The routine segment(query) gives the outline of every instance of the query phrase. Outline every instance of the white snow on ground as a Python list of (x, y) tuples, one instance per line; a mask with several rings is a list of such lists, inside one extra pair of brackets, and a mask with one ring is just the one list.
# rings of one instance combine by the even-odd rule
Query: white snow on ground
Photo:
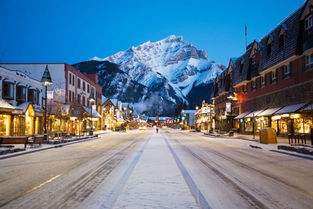
[(168, 148), (163, 138), (159, 135), (155, 134), (148, 143), (138, 163), (126, 184), (122, 192), (118, 198), (114, 208), (118, 209), (125, 208), (139, 209), (140, 208), (167, 208), (171, 209), (178, 208), (198, 208), (198, 207), (193, 197)]

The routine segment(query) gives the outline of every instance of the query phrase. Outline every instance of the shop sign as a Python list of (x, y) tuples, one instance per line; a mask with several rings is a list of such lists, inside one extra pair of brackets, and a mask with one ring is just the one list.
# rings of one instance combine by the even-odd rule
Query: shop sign
[(54, 91), (47, 91), (47, 98), (48, 100), (52, 100), (54, 97)]
[(226, 111), (227, 113), (231, 113), (231, 103), (226, 103)]

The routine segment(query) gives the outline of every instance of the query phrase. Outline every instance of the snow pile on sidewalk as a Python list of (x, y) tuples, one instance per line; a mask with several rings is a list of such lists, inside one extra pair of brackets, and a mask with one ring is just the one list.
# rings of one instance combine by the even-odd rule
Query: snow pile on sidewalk
[(169, 150), (164, 140), (161, 136), (156, 134), (152, 138), (147, 145), (138, 163), (117, 200), (115, 204), (115, 208), (131, 208), (135, 209), (144, 208), (167, 208), (171, 209), (178, 208), (198, 208), (198, 207), (187, 185), (176, 164), (174, 159)]

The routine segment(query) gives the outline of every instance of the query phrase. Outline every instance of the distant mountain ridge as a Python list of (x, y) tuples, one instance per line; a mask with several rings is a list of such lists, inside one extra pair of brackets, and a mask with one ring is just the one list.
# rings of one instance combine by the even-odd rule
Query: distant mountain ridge
[[(99, 77), (99, 83), (104, 87), (103, 92), (106, 97), (116, 98), (124, 102), (128, 102), (133, 103), (138, 113), (148, 112), (152, 115), (158, 114), (169, 115), (173, 114), (178, 106), (182, 103), (196, 104), (210, 97), (210, 91), (213, 81), (222, 71), (225, 67), (213, 61), (210, 61), (205, 51), (199, 50), (191, 44), (184, 41), (182, 37), (172, 35), (164, 39), (156, 42), (148, 42), (102, 59), (95, 56), (92, 60), (74, 64), (77, 69), (86, 73), (97, 73)], [(149, 110), (149, 107), (153, 107), (153, 111)]]

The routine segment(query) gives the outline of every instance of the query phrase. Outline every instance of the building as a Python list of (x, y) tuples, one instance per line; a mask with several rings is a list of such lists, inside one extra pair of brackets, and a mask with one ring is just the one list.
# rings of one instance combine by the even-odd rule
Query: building
[(196, 119), (196, 128), (201, 131), (208, 132), (212, 132), (215, 128), (215, 120), (213, 120), (215, 116), (214, 110), (214, 106), (213, 104), (209, 104), (204, 101), (203, 100), (201, 108), (195, 108), (198, 110), (195, 115)]
[[(100, 119), (101, 115), (97, 112), (101, 112), (101, 105), (102, 87), (98, 84), (97, 75), (91, 74), (86, 75), (80, 72), (70, 65), (63, 63), (25, 63), (9, 64), (5, 63), (0, 65), (11, 70), (18, 70), (35, 79), (40, 80), (43, 73), (47, 65), (52, 78), (53, 84), (48, 87), (48, 107), (47, 107), (49, 115), (48, 120), (48, 132), (60, 132), (58, 131), (66, 132), (70, 134), (81, 134), (91, 129), (91, 122), (94, 129), (101, 129), (101, 121)], [(90, 102), (89, 98), (94, 97), (95, 101), (94, 102)]]
[(237, 58), (231, 58), (228, 66), (216, 79), (213, 85), (211, 98), (214, 105), (214, 114), (215, 112), (214, 121), (215, 125), (219, 132), (228, 132), (234, 128), (238, 126), (234, 119), (239, 113), (239, 109), (236, 100), (233, 96), (234, 92), (232, 84), (233, 71), (236, 67), (237, 62)]
[(20, 136), (37, 134), (41, 134), (43, 131), (43, 111), (41, 107), (42, 101), (42, 84), (37, 80), (30, 77), (24, 73), (20, 71), (16, 70), (10, 70), (0, 66), (0, 136)]
[[(302, 7), (298, 9), (259, 41), (252, 42), (246, 49), (245, 53), (236, 60), (232, 73), (232, 77), (231, 81), (234, 95), (237, 100), (236, 104), (239, 108), (239, 112), (235, 119), (241, 133), (256, 133), (260, 128), (271, 127), (275, 129), (279, 135), (296, 134), (300, 134), (309, 133), (312, 126), (312, 110), (311, 106), (313, 95), (313, 7), (313, 0), (307, 0)], [(216, 97), (222, 97), (222, 93), (218, 92)]]
[(194, 128), (195, 128), (196, 123), (196, 119), (195, 115), (197, 112), (197, 110), (183, 110), (182, 109), (180, 118), (181, 122), (180, 123), (182, 127), (182, 129), (187, 130)]

